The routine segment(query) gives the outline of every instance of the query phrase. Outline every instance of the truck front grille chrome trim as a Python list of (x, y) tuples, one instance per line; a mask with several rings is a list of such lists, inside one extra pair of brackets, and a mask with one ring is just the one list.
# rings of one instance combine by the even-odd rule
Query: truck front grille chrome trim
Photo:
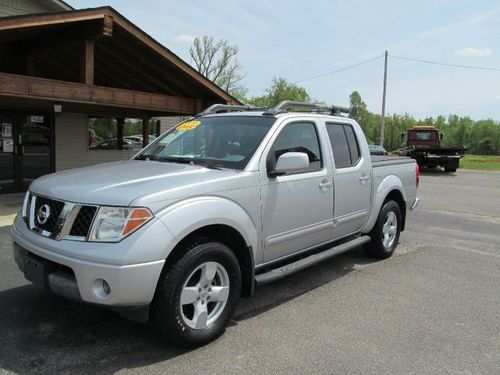
[[(91, 223), (97, 211), (97, 206), (87, 205), (81, 205), (70, 202), (65, 202), (32, 194), (30, 194), (28, 199), (27, 208), (27, 215), (26, 220), (28, 228), (32, 231), (40, 235), (56, 240), (62, 240), (64, 239), (76, 241), (86, 241), (91, 226), (81, 228), (81, 223), (79, 229), (79, 235), (74, 235), (73, 230), (76, 222), (81, 212), (85, 211), (87, 216), (89, 216), (88, 212), (92, 213), (90, 223)], [(63, 208), (57, 213), (58, 215), (54, 224), (50, 231), (37, 225), (36, 213), (37, 199), (41, 199), (49, 204), (56, 201), (58, 205), (63, 204)]]

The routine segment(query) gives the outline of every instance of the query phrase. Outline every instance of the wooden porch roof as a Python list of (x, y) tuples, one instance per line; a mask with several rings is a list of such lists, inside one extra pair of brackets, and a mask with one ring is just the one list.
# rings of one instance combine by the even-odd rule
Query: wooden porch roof
[(55, 102), (63, 102), (63, 108), (93, 112), (93, 114), (140, 115), (156, 116), (174, 114), (192, 114), (213, 103), (239, 103), (236, 99), (199, 73), (188, 64), (110, 7), (95, 8), (37, 15), (11, 17), (0, 19), (0, 105), (21, 106), (45, 106)]

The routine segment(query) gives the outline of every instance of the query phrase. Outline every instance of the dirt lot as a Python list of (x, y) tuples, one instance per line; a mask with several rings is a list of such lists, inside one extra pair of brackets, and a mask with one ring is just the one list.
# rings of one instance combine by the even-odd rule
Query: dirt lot
[(396, 256), (377, 263), (358, 250), (338, 257), (276, 283), (258, 289), (255, 296), (243, 301), (232, 324), (222, 338), (208, 346), (191, 351), (182, 351), (165, 345), (143, 326), (123, 320), (111, 312), (62, 300), (30, 285), (25, 281), (13, 262), (8, 227), (0, 223), (0, 373), (90, 373), (217, 373), (222, 374), (303, 373), (454, 373), (499, 374), (500, 368), (500, 172), (459, 171), (456, 175), (427, 171), (422, 177), (420, 193), (422, 205), (409, 219)]

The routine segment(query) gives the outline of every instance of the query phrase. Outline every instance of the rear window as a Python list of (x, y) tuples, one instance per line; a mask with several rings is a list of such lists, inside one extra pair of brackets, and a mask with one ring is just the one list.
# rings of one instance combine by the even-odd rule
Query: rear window
[(343, 124), (327, 123), (326, 126), (334, 156), (334, 160), (336, 168), (344, 168), (356, 165), (360, 158), (359, 145), (353, 128), (351, 125)]

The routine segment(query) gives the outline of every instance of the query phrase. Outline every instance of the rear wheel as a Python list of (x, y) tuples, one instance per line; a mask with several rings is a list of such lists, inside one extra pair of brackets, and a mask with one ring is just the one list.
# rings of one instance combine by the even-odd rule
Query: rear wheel
[(395, 201), (389, 200), (383, 205), (373, 229), (370, 233), (371, 241), (363, 248), (368, 255), (381, 259), (390, 257), (394, 252), (398, 244), (401, 229), (402, 219), (400, 207)]
[(445, 172), (456, 172), (457, 168), (450, 167), (446, 167), (444, 168)]
[(152, 322), (155, 329), (167, 340), (184, 347), (200, 346), (217, 338), (223, 333), (237, 306), (241, 290), (241, 274), (237, 259), (231, 250), (225, 245), (215, 242), (194, 243), (186, 247), (184, 255), (168, 268), (164, 272), (159, 283), (152, 308)]

